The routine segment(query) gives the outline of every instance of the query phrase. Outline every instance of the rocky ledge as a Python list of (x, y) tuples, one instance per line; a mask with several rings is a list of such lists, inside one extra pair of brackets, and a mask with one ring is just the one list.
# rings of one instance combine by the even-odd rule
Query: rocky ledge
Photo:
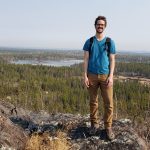
[(83, 116), (79, 115), (67, 114), (55, 113), (57, 114), (50, 114), (44, 111), (41, 111), (37, 113), (18, 108), (11, 104), (0, 100), (0, 149), (5, 150), (3, 149), (21, 150), (25, 149), (28, 150), (33, 149), (37, 150), (46, 149), (65, 150), (69, 149), (74, 150), (129, 150), (144, 150), (148, 149), (145, 141), (137, 134), (132, 125), (131, 120), (127, 119), (113, 120), (113, 130), (115, 134), (115, 139), (111, 141), (107, 140), (104, 130), (103, 121), (100, 121), (100, 127), (96, 134), (92, 137), (89, 133), (90, 124), (89, 119), (89, 115)]

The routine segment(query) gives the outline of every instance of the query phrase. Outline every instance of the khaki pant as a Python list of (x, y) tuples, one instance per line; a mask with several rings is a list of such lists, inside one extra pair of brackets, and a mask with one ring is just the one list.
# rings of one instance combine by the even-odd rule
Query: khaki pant
[(109, 128), (111, 128), (112, 124), (113, 110), (113, 87), (107, 87), (106, 85), (106, 81), (108, 77), (108, 75), (104, 75), (88, 74), (89, 84), (89, 86), (88, 90), (90, 95), (90, 113), (91, 125), (95, 125), (98, 124), (98, 115), (97, 117), (98, 111), (98, 88), (100, 88), (102, 97), (104, 102), (104, 124), (106, 129)]

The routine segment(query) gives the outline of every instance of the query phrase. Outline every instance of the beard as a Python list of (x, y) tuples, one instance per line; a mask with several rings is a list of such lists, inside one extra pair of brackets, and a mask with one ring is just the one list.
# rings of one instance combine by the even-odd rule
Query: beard
[(96, 32), (100, 34), (103, 33), (104, 30), (105, 29), (100, 27), (96, 29)]

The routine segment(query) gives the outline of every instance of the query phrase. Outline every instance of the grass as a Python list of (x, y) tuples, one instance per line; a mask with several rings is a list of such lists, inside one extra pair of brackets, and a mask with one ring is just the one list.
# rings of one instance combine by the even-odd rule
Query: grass
[(49, 133), (45, 133), (41, 135), (36, 134), (31, 136), (31, 137), (27, 143), (26, 146), (25, 150), (68, 150), (70, 149), (70, 145), (71, 145), (68, 140), (67, 142), (66, 134), (64, 132), (58, 131), (57, 132), (54, 137), (53, 135), (52, 137)]

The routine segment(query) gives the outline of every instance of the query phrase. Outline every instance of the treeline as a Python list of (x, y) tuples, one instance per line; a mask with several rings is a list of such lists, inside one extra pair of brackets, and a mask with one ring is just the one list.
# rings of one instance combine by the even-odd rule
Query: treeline
[(83, 57), (83, 53), (82, 51), (72, 50), (29, 50), (31, 51), (27, 50), (21, 50), (23, 51), (17, 50), (10, 50), (5, 51), (0, 51), (0, 57), (8, 61), (8, 62), (12, 60), (40, 60), (38, 61), (45, 60), (58, 60), (62, 59), (60, 60), (67, 59), (82, 59)]
[[(82, 64), (71, 66), (73, 67), (53, 67), (43, 66), (21, 65), (16, 65), (4, 63), (0, 63), (0, 98), (8, 101), (18, 106), (19, 106), (36, 111), (43, 109), (50, 112), (58, 112), (79, 113), (84, 114), (89, 113), (89, 96), (87, 91), (82, 82)], [(146, 111), (150, 110), (150, 86), (139, 84), (138, 81), (115, 81), (114, 87), (114, 91), (115, 109), (118, 114), (123, 114), (131, 116), (137, 114), (142, 116)], [(99, 109), (103, 112), (102, 102), (100, 101)]]
[[(14, 60), (40, 60), (38, 61), (45, 60), (52, 60), (75, 59), (83, 59), (83, 50), (48, 50), (44, 49), (42, 50), (25, 49), (19, 50), (21, 49), (16, 50), (14, 49), (10, 50), (6, 49), (7, 50), (0, 50), (0, 58), (3, 58), (9, 62), (9, 61)], [(144, 54), (144, 53), (139, 54), (133, 53), (117, 53), (116, 56), (116, 60), (117, 62), (136, 63), (149, 63), (150, 65), (150, 53)]]
[(119, 62), (121, 63), (116, 63), (116, 67), (115, 72), (117, 75), (132, 76), (132, 77), (136, 76), (147, 77), (145, 78), (150, 78), (150, 63), (134, 63), (136, 62), (131, 63), (127, 63)]
[(126, 54), (122, 53), (120, 53), (116, 55), (117, 62), (121, 62), (134, 63), (150, 63), (150, 53), (146, 53), (148, 54), (145, 53), (145, 54), (140, 53), (142, 54), (136, 54), (132, 53), (134, 54), (130, 53)]
[[(150, 63), (139, 63), (133, 62), (129, 63), (123, 62), (116, 62), (115, 73), (113, 74), (118, 75), (128, 76), (135, 77), (135, 76), (148, 78), (150, 79)], [(83, 65), (82, 63), (77, 65), (73, 65), (74, 67), (79, 69), (80, 68), (81, 73), (82, 71)], [(78, 73), (77, 75), (79, 75)]]

